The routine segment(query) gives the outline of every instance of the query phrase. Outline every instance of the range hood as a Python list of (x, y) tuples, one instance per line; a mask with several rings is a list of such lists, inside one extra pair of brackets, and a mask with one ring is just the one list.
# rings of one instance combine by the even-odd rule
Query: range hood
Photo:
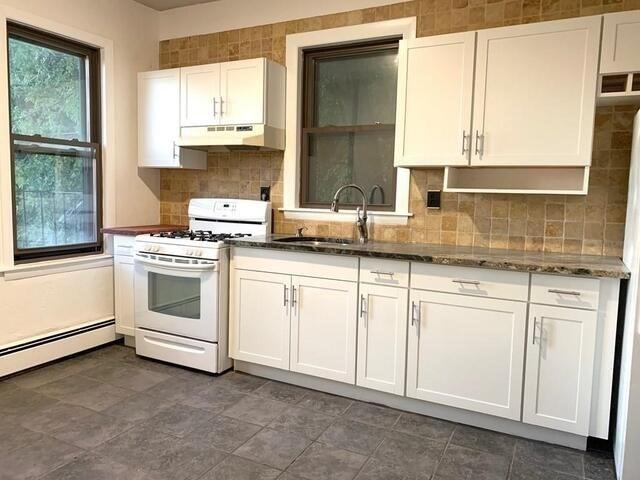
[(284, 150), (284, 130), (265, 124), (254, 124), (252, 125), (225, 125), (194, 127), (181, 127), (181, 135), (175, 144), (179, 147), (213, 152), (218, 151), (241, 150)]

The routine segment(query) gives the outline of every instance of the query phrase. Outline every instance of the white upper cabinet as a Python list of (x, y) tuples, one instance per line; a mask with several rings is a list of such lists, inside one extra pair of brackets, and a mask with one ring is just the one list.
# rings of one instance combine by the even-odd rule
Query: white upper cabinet
[(598, 16), (482, 30), (477, 34), (477, 44), (471, 166), (588, 166), (591, 160), (601, 20)]
[(180, 69), (168, 69), (157, 71), (143, 72), (138, 74), (138, 166), (143, 167), (172, 168), (189, 168), (202, 169), (206, 168), (206, 153), (194, 150), (177, 147), (176, 142), (180, 135)]
[(259, 124), (264, 123), (266, 58), (253, 59), (181, 68), (181, 127), (218, 125)]
[(397, 117), (396, 122), (395, 167), (457, 165), (467, 165), (469, 161), (469, 143), (471, 128), (471, 115), (476, 32), (468, 32), (400, 41), (399, 49)]
[(604, 20), (601, 57), (600, 62), (600, 74), (636, 72), (640, 71), (640, 55), (638, 50), (640, 43), (640, 10), (606, 14)]
[(230, 125), (239, 124), (257, 124), (264, 123), (265, 69), (265, 58), (236, 61), (220, 64), (220, 124)]
[(180, 126), (200, 126), (215, 125), (220, 123), (220, 101), (220, 77), (221, 67), (220, 63), (180, 68), (181, 84), (181, 103)]
[(528, 343), (526, 359), (526, 372), (523, 408), (523, 422), (585, 436), (589, 433), (592, 385), (597, 323), (597, 311), (551, 306), (531, 304), (529, 314)]

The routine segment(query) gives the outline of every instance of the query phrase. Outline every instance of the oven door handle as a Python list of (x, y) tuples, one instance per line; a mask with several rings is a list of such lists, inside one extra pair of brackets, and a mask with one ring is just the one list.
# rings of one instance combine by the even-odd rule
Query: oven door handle
[(218, 262), (214, 262), (205, 264), (186, 264), (153, 260), (137, 254), (135, 256), (135, 262), (145, 265), (160, 267), (169, 269), (185, 271), (215, 271), (218, 267)]

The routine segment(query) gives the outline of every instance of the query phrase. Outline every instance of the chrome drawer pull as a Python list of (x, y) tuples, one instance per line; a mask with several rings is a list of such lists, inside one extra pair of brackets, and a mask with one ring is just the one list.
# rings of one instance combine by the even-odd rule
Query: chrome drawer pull
[(411, 325), (414, 326), (417, 320), (416, 315), (416, 306), (415, 302), (412, 301), (411, 304)]
[(564, 295), (581, 296), (581, 292), (575, 291), (564, 290), (556, 289), (548, 289), (548, 292), (557, 294)]
[(285, 306), (286, 307), (288, 303), (288, 289), (287, 285), (283, 285), (284, 288), (283, 293), (283, 306)]
[(538, 326), (538, 322), (537, 317), (534, 317), (533, 333), (532, 344), (535, 345), (536, 343), (536, 339), (540, 340), (540, 337), (538, 337), (537, 338), (536, 333)]
[(384, 275), (391, 276), (391, 278), (394, 274), (394, 272), (389, 272), (377, 270), (372, 270), (371, 273), (377, 275)]
[(462, 284), (477, 285), (475, 286), (480, 285), (480, 281), (472, 280), (453, 279), (452, 282)]
[(360, 304), (360, 315), (362, 319), (363, 317), (365, 329), (366, 328), (368, 327), (368, 321), (367, 323), (368, 317), (368, 311), (367, 311), (365, 295), (361, 293)]

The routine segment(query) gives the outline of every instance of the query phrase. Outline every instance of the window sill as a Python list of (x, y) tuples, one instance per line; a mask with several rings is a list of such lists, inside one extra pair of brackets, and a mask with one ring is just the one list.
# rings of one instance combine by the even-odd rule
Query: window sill
[(41, 262), (0, 267), (0, 275), (4, 276), (5, 281), (17, 280), (27, 278), (88, 269), (105, 267), (113, 265), (113, 256), (106, 254), (97, 254), (78, 257), (43, 261)]
[[(306, 220), (334, 222), (354, 222), (356, 218), (356, 212), (352, 210), (347, 211), (333, 212), (324, 209), (302, 208), (280, 208), (279, 211), (283, 212), (286, 219), (297, 220)], [(368, 211), (368, 216), (371, 222), (376, 224), (397, 225), (406, 225), (409, 219), (414, 214), (407, 212)]]

